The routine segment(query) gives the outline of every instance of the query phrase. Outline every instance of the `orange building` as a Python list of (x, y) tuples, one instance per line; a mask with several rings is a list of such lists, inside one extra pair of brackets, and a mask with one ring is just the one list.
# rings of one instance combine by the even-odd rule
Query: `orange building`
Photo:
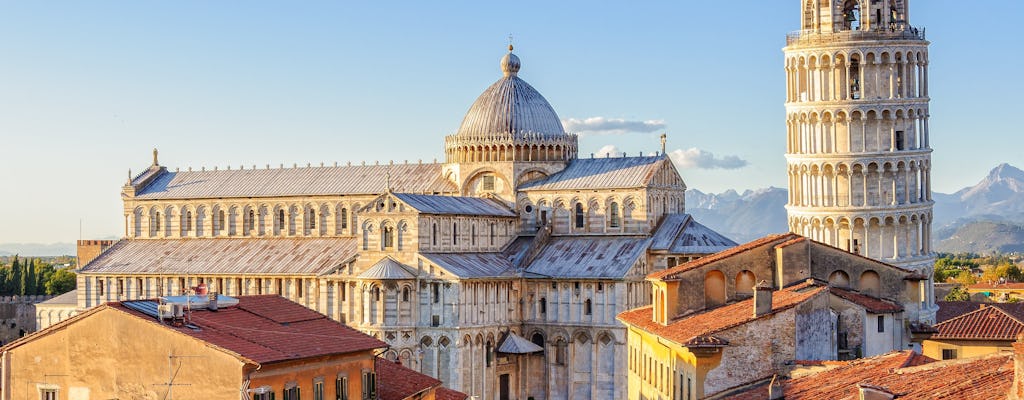
[[(212, 294), (209, 298), (192, 296), (185, 307), (176, 299), (166, 304), (153, 300), (143, 300), (108, 303), (88, 310), (79, 315), (2, 347), (2, 399), (187, 398), (198, 399), (305, 399), (435, 399), (440, 382), (396, 364), (383, 368), (387, 375), (380, 374), (377, 353), (387, 347), (384, 343), (280, 296), (244, 296), (236, 299)], [(457, 399), (460, 394), (443, 391), (444, 399)], [(402, 390), (391, 390), (389, 382), (400, 383)]]

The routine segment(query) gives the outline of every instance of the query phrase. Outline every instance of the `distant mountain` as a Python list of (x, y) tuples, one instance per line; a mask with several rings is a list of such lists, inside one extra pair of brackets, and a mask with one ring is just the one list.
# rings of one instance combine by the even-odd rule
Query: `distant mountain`
[(17, 254), (23, 256), (50, 256), (75, 255), (77, 251), (75, 243), (52, 243), (48, 244), (34, 243), (0, 243), (0, 255), (12, 255)]
[(964, 222), (943, 228), (935, 232), (935, 250), (941, 252), (970, 252), (984, 254), (996, 252), (1001, 253), (1024, 252), (1024, 225), (1019, 224), (991, 221), (975, 221), (965, 220)]
[(934, 212), (936, 225), (945, 226), (963, 219), (1007, 221), (1018, 223), (1024, 223), (1024, 171), (1004, 163), (991, 170), (989, 174), (976, 185), (964, 188), (950, 195), (933, 193), (933, 198), (936, 203)]
[(788, 200), (787, 190), (773, 187), (762, 189), (739, 193), (734, 190), (728, 190), (720, 194), (704, 193), (696, 189), (687, 189), (686, 194), (686, 210), (699, 222), (740, 243), (744, 243), (769, 234), (786, 232), (788, 228), (785, 206)]

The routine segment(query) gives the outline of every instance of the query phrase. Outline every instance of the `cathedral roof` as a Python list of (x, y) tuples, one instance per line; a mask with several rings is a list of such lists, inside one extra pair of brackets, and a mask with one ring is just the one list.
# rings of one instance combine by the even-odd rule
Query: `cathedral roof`
[(120, 240), (82, 268), (79, 272), (90, 273), (123, 274), (184, 274), (188, 275), (221, 274), (302, 275), (318, 275), (327, 273), (340, 265), (350, 261), (357, 255), (357, 242), (355, 238), (192, 238), (186, 239), (138, 240)]
[(739, 245), (732, 240), (695, 221), (690, 214), (669, 214), (662, 221), (652, 238), (651, 251), (664, 251), (675, 254), (713, 254)]
[(664, 162), (670, 162), (666, 156), (642, 156), (640, 157), (623, 157), (576, 159), (572, 160), (564, 170), (543, 179), (525, 184), (519, 188), (524, 191), (539, 190), (578, 190), (632, 188), (646, 187), (651, 179)]
[(415, 279), (415, 274), (411, 269), (390, 257), (384, 257), (357, 277), (362, 279), (385, 280), (392, 280)]
[(459, 278), (463, 279), (509, 277), (514, 276), (514, 269), (508, 255), (504, 253), (421, 253), (421, 256)]
[[(427, 164), (406, 164), (353, 166), (223, 170), (163, 172), (140, 190), (136, 195), (135, 199), (178, 199), (211, 198), (263, 197), (313, 195), (376, 194), (383, 193), (388, 185), (388, 177), (390, 173), (390, 187), (395, 191), (415, 193), (450, 193), (458, 190), (441, 176), (441, 164)], [(141, 176), (132, 182), (141, 182)]]
[(517, 217), (508, 207), (496, 200), (486, 198), (412, 194), (406, 193), (393, 193), (393, 195), (420, 213), (442, 215), (463, 215), (509, 217)]
[(622, 279), (639, 259), (645, 255), (650, 239), (645, 237), (623, 236), (596, 236), (594, 237), (552, 237), (526, 269), (527, 273), (556, 278), (611, 279)]
[(535, 135), (542, 138), (554, 138), (566, 136), (563, 126), (554, 109), (540, 93), (517, 75), (521, 65), (519, 58), (510, 51), (501, 61), (501, 66), (504, 76), (485, 90), (472, 105), (466, 114), (455, 136), (462, 137), (485, 137), (500, 134), (512, 134), (518, 137), (525, 137)]

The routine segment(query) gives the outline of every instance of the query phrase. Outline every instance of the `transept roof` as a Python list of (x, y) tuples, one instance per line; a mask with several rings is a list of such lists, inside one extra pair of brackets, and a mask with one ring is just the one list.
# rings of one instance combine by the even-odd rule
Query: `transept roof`
[(565, 169), (546, 178), (523, 185), (520, 189), (526, 191), (555, 190), (580, 190), (603, 189), (634, 188), (646, 187), (654, 173), (662, 166), (662, 162), (668, 159), (664, 156), (643, 156), (641, 157), (621, 157), (578, 159), (572, 160)]

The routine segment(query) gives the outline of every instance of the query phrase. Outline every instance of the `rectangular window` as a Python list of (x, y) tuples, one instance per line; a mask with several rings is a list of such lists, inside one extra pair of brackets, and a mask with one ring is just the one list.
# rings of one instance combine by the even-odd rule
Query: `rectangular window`
[(284, 390), (283, 395), (283, 400), (300, 400), (299, 393), (299, 386), (294, 386)]
[(103, 278), (101, 278), (97, 280), (97, 291), (99, 296), (103, 296), (105, 295), (104, 284)]
[(942, 359), (945, 360), (956, 359), (957, 357), (957, 350), (955, 349), (943, 349), (942, 352)]
[(144, 282), (142, 278), (137, 278), (136, 281), (136, 298), (140, 299), (143, 298), (144, 294)]
[(486, 191), (491, 191), (495, 190), (495, 183), (494, 176), (490, 175), (485, 175), (482, 179), (482, 189)]
[(904, 131), (896, 131), (895, 134), (895, 148), (896, 150), (901, 151), (905, 149), (905, 144), (904, 146), (905, 138)]
[(40, 400), (58, 400), (58, 389), (40, 389)]
[(314, 381), (313, 386), (313, 396), (314, 400), (324, 400), (324, 385), (322, 380), (317, 380), (319, 381)]
[(362, 400), (376, 400), (377, 396), (376, 391), (376, 380), (375, 373), (371, 371), (367, 371), (362, 373)]
[(885, 332), (885, 319), (884, 315), (879, 315), (877, 318), (877, 332), (881, 333)]
[(123, 278), (118, 278), (117, 281), (117, 293), (119, 297), (123, 297), (125, 293), (124, 292), (125, 282)]
[(335, 386), (336, 392), (336, 400), (348, 400), (349, 398), (348, 394), (349, 390), (347, 377), (337, 377)]
[(274, 398), (274, 392), (272, 391), (268, 391), (264, 393), (257, 393), (253, 395), (252, 399), (255, 400), (273, 400)]
[(437, 283), (433, 283), (432, 285), (433, 299), (433, 303), (440, 303), (440, 285)]

